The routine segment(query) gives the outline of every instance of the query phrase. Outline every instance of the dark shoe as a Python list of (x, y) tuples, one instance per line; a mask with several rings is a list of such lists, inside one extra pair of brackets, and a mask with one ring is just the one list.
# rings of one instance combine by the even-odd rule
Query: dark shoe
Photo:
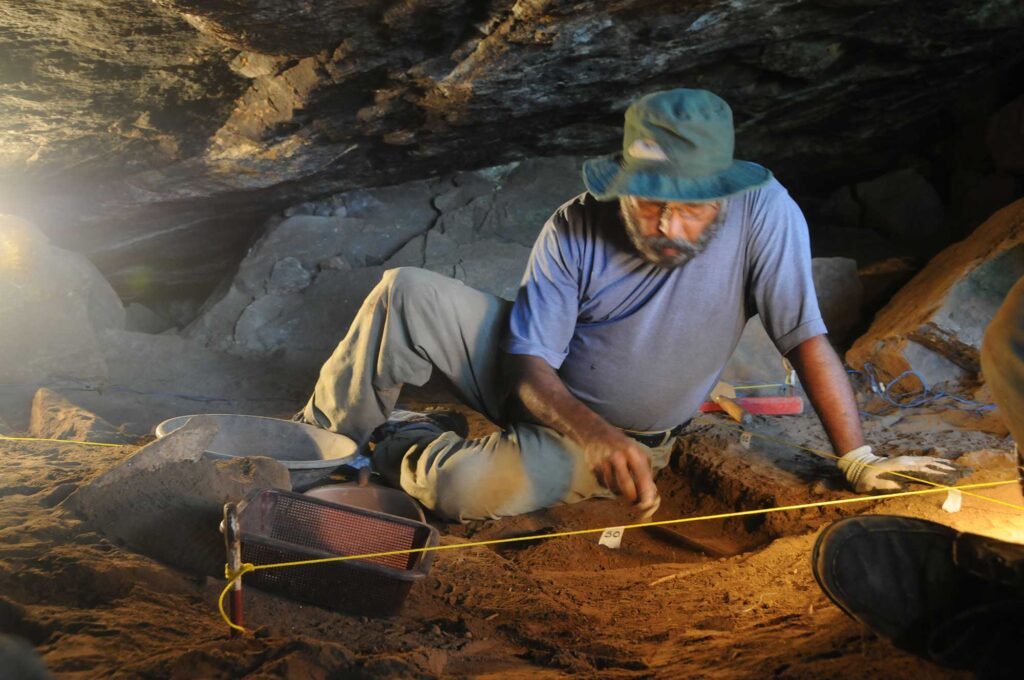
[(812, 567), (816, 580), (827, 595), (843, 611), (903, 649), (947, 666), (972, 669), (986, 677), (1001, 677), (1001, 668), (1008, 672), (1018, 663), (1004, 664), (1024, 641), (1024, 615), (1010, 616), (1011, 611), (1022, 612), (1020, 603), (1024, 591), (956, 563), (958, 545), (962, 555), (971, 554), (972, 563), (991, 564), (995, 544), (1001, 544), (1002, 573), (1011, 574), (1020, 566), (1014, 563), (1019, 546), (965, 534), (932, 522), (910, 518), (886, 516), (862, 516), (837, 521), (823, 531), (813, 548)]
[(425, 412), (418, 412), (396, 409), (391, 412), (387, 421), (375, 429), (371, 436), (370, 441), (376, 443), (400, 431), (415, 428), (428, 428), (434, 430), (439, 434), (445, 432), (453, 432), (463, 438), (468, 437), (468, 423), (465, 417), (459, 412), (441, 410)]

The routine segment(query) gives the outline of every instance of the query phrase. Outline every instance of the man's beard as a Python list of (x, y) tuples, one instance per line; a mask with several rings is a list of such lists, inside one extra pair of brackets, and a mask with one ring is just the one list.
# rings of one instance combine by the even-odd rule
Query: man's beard
[[(695, 243), (684, 239), (674, 239), (663, 236), (643, 236), (632, 208), (625, 199), (620, 199), (620, 213), (630, 240), (637, 252), (644, 260), (661, 267), (672, 268), (680, 266), (691, 260), (704, 251), (724, 223), (726, 211), (726, 201), (722, 201), (714, 219), (704, 230)], [(670, 215), (662, 215), (661, 220), (667, 219)], [(665, 249), (671, 249), (676, 252), (665, 252)]]

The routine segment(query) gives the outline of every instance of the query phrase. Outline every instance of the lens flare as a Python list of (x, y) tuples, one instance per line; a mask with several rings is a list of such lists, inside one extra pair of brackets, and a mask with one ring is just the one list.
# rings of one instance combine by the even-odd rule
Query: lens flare
[(27, 264), (28, 254), (31, 238), (27, 225), (23, 220), (9, 215), (0, 215), (0, 271), (11, 273), (23, 270)]

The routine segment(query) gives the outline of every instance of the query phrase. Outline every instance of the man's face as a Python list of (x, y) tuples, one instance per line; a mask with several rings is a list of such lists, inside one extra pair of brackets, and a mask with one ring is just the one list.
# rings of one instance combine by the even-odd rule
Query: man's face
[(625, 196), (620, 199), (620, 211), (631, 241), (641, 257), (653, 264), (664, 267), (677, 267), (687, 262), (703, 252), (724, 221), (725, 211), (725, 201), (698, 203), (681, 203), (654, 201), (632, 196)]

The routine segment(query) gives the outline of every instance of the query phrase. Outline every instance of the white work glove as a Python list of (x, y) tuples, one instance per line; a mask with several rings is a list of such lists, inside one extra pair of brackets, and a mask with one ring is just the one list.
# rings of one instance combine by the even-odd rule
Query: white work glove
[(898, 475), (906, 475), (917, 479), (946, 485), (951, 484), (962, 476), (961, 469), (945, 460), (939, 458), (924, 456), (901, 456), (888, 458), (873, 455), (871, 447), (864, 445), (845, 454), (838, 460), (838, 466), (857, 493), (871, 493), (902, 490), (913, 480)]

